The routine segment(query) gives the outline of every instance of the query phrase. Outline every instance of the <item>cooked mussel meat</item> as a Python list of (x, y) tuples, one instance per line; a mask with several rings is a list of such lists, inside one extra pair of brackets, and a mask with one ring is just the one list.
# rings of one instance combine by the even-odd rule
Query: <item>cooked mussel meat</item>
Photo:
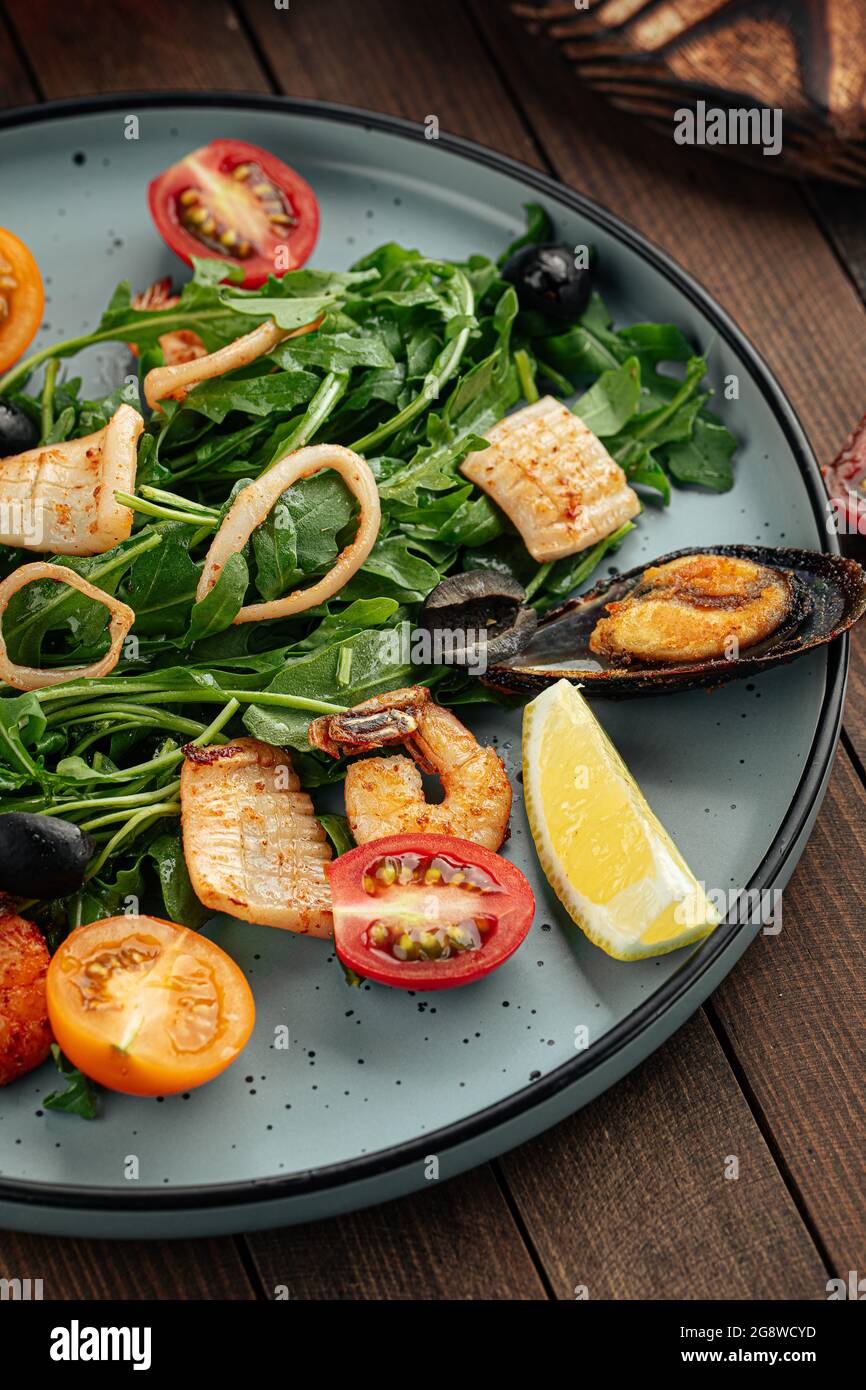
[(589, 638), (589, 651), (616, 664), (629, 664), (634, 661), (673, 663), (725, 656), (750, 647), (776, 633), (799, 605), (800, 587), (794, 575), (742, 557), (702, 554), (690, 555), (649, 567), (624, 599), (605, 605), (608, 616), (599, 619)]
[(866, 612), (866, 570), (850, 558), (800, 549), (731, 545), (696, 547), (663, 556), (648, 568), (643, 566), (614, 577), (544, 615), (530, 644), (518, 656), (490, 667), (484, 677), (487, 683), (513, 693), (536, 691), (563, 677), (578, 682), (585, 694), (618, 698), (716, 686), (784, 663), (841, 635)]
[(421, 609), (418, 625), (439, 638), (434, 655), (435, 664), (470, 666), (482, 661), (489, 663), (501, 662), (516, 655), (526, 647), (535, 632), (537, 617), (535, 610), (525, 604), (525, 591), (515, 579), (490, 569), (480, 569), (450, 576), (432, 590)]

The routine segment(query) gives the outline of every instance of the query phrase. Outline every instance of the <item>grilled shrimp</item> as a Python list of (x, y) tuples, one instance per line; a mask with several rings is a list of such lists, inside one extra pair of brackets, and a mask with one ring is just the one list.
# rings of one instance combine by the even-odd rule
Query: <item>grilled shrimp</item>
[(322, 937), (331, 936), (333, 927), (330, 892), (324, 870), (332, 855), (324, 829), (315, 816), (309, 795), (302, 792), (288, 752), (245, 736), (221, 747), (188, 746), (181, 774), (182, 833), (185, 858), (194, 892), (205, 906), (253, 922)]
[[(163, 353), (165, 366), (177, 365), (196, 360), (207, 355), (207, 350), (199, 335), (190, 330), (177, 330), (161, 335), (158, 341)], [(174, 307), (179, 301), (179, 296), (173, 294), (170, 277), (164, 277), (131, 298), (131, 304), (134, 309), (159, 311)], [(138, 356), (138, 348), (133, 344), (128, 344), (133, 355)]]
[(38, 1066), (46, 1059), (53, 1039), (47, 1012), (45, 985), (49, 954), (41, 933), (36, 925), (0, 907), (0, 1035), (0, 1086), (5, 1085)]
[[(336, 757), (396, 743), (404, 743), (415, 762), (399, 755), (364, 760), (349, 766), (345, 784), (345, 804), (351, 831), (359, 844), (389, 835), (416, 831), (458, 836), (497, 851), (506, 836), (513, 794), (501, 760), (493, 748), (483, 748), (452, 712), (434, 703), (425, 687), (412, 687), (376, 696), (344, 714), (322, 717), (311, 722), (308, 735), (313, 745)], [(420, 770), (438, 774), (445, 794), (441, 803), (426, 802)]]

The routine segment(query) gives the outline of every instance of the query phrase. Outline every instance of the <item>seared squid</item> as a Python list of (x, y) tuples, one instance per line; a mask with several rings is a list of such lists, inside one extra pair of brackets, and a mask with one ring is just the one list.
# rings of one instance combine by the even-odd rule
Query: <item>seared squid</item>
[(324, 870), (332, 855), (324, 829), (314, 814), (310, 797), (301, 788), (287, 751), (245, 736), (217, 748), (188, 745), (181, 775), (182, 832), (185, 859), (194, 891), (205, 906), (252, 922), (328, 938), (333, 930), (330, 891)]
[(639, 512), (641, 503), (601, 441), (562, 403), (548, 395), (498, 422), (486, 435), (491, 447), (469, 454), (461, 466), (462, 473), (490, 496), (515, 524), (533, 558), (542, 564), (579, 552), (610, 535)]
[(86, 556), (104, 553), (131, 535), (133, 512), (115, 500), (115, 490), (134, 492), (137, 460), (137, 444), (144, 422), (138, 411), (123, 403), (105, 428), (83, 438), (38, 447), (0, 460), (0, 540), (2, 544), (40, 552)]

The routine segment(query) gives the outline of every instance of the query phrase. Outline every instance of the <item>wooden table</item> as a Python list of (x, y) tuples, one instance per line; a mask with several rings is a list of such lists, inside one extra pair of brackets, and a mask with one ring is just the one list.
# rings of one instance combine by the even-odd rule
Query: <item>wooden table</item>
[[(866, 1012), (866, 922), (860, 896), (866, 832), (866, 632), (855, 636), (844, 731), (824, 808), (785, 898), (783, 932), (758, 939), (723, 985), (668, 1045), (596, 1103), (531, 1143), (438, 1189), (328, 1222), (234, 1239), (153, 1244), (41, 1239), (0, 1232), (0, 1275), (44, 1278), (46, 1296), (65, 1298), (266, 1299), (287, 1283), (293, 1298), (571, 1299), (580, 1284), (595, 1298), (823, 1298), (828, 1277), (866, 1270), (866, 1110), (863, 1081)], [(548, 50), (532, 45), (498, 0), (293, 0), (285, 11), (269, 0), (186, 2), (8, 0), (0, 12), (0, 101), (12, 105), (93, 92), (190, 88), (274, 92), (346, 102), (419, 120), (436, 113), (443, 131), (466, 135), (552, 173), (616, 211), (667, 249), (718, 297), (769, 361), (803, 421), (819, 458), (830, 458), (866, 404), (866, 196), (777, 180), (652, 136), (581, 89)], [(726, 1156), (739, 1156), (740, 1179), (725, 1180)]]

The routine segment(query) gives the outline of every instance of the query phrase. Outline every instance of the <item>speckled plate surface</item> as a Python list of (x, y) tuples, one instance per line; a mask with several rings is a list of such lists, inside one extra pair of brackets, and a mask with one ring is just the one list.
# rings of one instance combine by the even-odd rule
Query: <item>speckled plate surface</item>
[[(49, 1066), (0, 1093), (0, 1226), (58, 1233), (165, 1236), (239, 1230), (315, 1218), (424, 1186), (437, 1168), (440, 1181), (542, 1130), (610, 1085), (679, 1026), (739, 958), (755, 931), (725, 923), (699, 949), (633, 965), (610, 961), (566, 921), (537, 864), (519, 793), (520, 716), (485, 709), (471, 720), (480, 737), (497, 742), (517, 791), (508, 854), (528, 874), (538, 899), (538, 916), (524, 947), (501, 970), (473, 988), (423, 997), (377, 987), (349, 990), (327, 945), (218, 917), (205, 929), (246, 969), (257, 999), (256, 1033), (231, 1071), (187, 1098), (141, 1101), (107, 1094), (93, 1124), (41, 1110), (40, 1099), (56, 1082)], [(440, 256), (495, 255), (522, 224), (521, 203), (542, 200), (566, 241), (590, 240), (600, 249), (604, 293), (618, 320), (674, 320), (701, 346), (713, 340), (710, 377), (717, 388), (729, 372), (739, 376), (740, 399), (723, 404), (724, 417), (742, 440), (734, 490), (723, 496), (679, 491), (667, 512), (647, 510), (615, 559), (623, 570), (684, 545), (738, 542), (828, 547), (820, 477), (794, 413), (750, 345), (707, 295), (667, 258), (607, 212), (533, 171), (462, 141), (426, 141), (419, 129), (388, 118), (274, 98), (152, 96), (83, 101), (0, 117), (1, 220), (31, 245), (46, 276), (48, 304), (41, 342), (83, 332), (94, 323), (119, 278), (141, 287), (180, 266), (152, 229), (144, 196), (149, 179), (184, 152), (221, 135), (254, 141), (296, 166), (314, 186), (322, 207), (322, 232), (313, 263), (340, 268), (382, 240), (395, 239)], [(848, 650), (845, 640), (794, 665), (721, 690), (595, 708), (646, 794), (697, 874), (712, 889), (781, 887), (790, 875), (820, 803), (839, 727)], [(83, 361), (88, 387), (110, 390), (124, 374), (122, 353), (92, 350)], [(139, 116), (139, 139), (125, 139), (127, 115)], [(588, 1027), (590, 1047), (576, 1050), (576, 1029)], [(274, 1047), (280, 1025), (289, 1029), (289, 1050)]]

